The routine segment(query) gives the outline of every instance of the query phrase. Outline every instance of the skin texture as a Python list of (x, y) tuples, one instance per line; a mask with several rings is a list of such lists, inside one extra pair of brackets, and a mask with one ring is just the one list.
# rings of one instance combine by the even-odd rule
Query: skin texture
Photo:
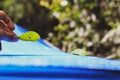
[(0, 10), (0, 51), (2, 48), (1, 40), (7, 41), (10, 42), (17, 42), (18, 40), (18, 36), (12, 31), (15, 29), (14, 24), (11, 19), (4, 11)]

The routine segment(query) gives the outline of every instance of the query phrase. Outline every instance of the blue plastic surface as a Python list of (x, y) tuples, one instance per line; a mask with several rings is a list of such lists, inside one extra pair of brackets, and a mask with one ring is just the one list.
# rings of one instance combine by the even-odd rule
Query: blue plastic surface
[[(120, 61), (118, 60), (109, 60), (101, 58), (85, 56), (80, 56), (74, 55), (61, 51), (58, 49), (50, 47), (49, 45), (44, 42), (45, 41), (41, 39), (37, 42), (33, 42), (25, 41), (18, 40), (20, 41), (14, 43), (6, 42), (2, 41), (3, 49), (0, 53), (0, 80), (6, 79), (9, 80), (23, 80), (21, 79), (32, 80), (34, 79), (39, 80), (47, 80), (47, 79), (51, 80), (55, 79), (59, 80), (70, 79), (68, 80), (77, 79), (81, 80), (85, 79), (89, 79), (94, 80), (92, 79), (109, 80), (119, 80), (120, 78)], [(15, 34), (16, 32), (18, 36), (19, 35), (27, 31), (27, 30), (24, 29), (17, 25), (16, 24)]]

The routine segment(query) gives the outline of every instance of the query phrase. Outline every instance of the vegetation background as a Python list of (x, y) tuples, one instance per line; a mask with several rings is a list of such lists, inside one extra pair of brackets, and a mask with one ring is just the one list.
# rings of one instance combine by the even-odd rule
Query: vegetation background
[(27, 29), (36, 31), (37, 32), (41, 35), (41, 37), (49, 41), (53, 44), (58, 47), (62, 50), (66, 52), (70, 52), (76, 48), (80, 48), (87, 51), (94, 56), (105, 57), (103, 58), (114, 59), (120, 59), (120, 1), (118, 0), (1, 0), (0, 3), (0, 9), (5, 11), (12, 19), (15, 23), (20, 25)]

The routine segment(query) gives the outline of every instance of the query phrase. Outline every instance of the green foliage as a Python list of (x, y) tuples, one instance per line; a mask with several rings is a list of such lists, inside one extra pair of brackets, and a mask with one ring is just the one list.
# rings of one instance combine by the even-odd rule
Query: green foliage
[[(69, 52), (77, 48), (82, 48), (88, 51), (89, 51), (89, 53), (93, 52), (95, 56), (96, 55), (101, 56), (98, 54), (104, 54), (100, 57), (111, 55), (109, 54), (115, 53), (113, 54), (118, 54), (119, 47), (117, 46), (115, 46), (120, 44), (120, 43), (115, 44), (115, 42), (112, 38), (114, 37), (112, 36), (110, 36), (109, 31), (111, 32), (113, 29), (117, 29), (115, 32), (112, 32), (112, 35), (116, 35), (114, 38), (116, 39), (118, 36), (116, 32), (118, 30), (117, 28), (119, 27), (120, 23), (119, 21), (120, 11), (119, 12), (120, 6), (119, 7), (120, 2), (118, 1), (111, 1), (105, 0), (107, 1), (91, 0), (60, 0), (56, 1), (52, 0), (52, 2), (49, 6), (51, 11), (51, 15), (55, 16), (59, 21), (59, 24), (53, 29), (57, 32), (54, 34), (55, 33), (51, 33), (49, 34), (48, 39), (49, 40), (55, 44), (55, 45), (60, 47), (63, 50)], [(54, 8), (59, 8), (56, 10), (54, 10)], [(109, 36), (111, 37), (108, 38), (108, 35)], [(109, 42), (106, 41), (110, 40), (109, 41)], [(52, 38), (51, 35), (51, 34), (52, 34)], [(114, 51), (113, 49), (114, 47)], [(47, 4), (47, 1), (46, 2)], [(107, 38), (106, 36), (107, 35)]]
[(15, 21), (13, 22), (17, 22), (19, 18), (20, 19), (23, 15), (24, 7), (22, 3), (18, 3), (20, 2), (16, 0), (3, 0), (2, 3), (3, 7), (2, 5), (4, 11)]
[[(91, 29), (94, 28), (96, 26), (97, 22), (96, 15), (94, 13), (90, 12), (95, 6), (96, 8), (97, 3), (96, 1), (94, 2), (95, 1), (89, 2), (91, 1), (87, 1), (81, 0), (83, 1), (77, 0), (72, 0), (74, 1), (68, 0), (60, 0), (58, 1), (53, 1), (53, 4), (49, 5), (51, 6), (55, 6), (53, 7), (52, 7), (51, 11), (55, 17), (59, 20), (59, 25), (55, 27), (55, 29), (54, 30), (58, 33), (56, 34), (52, 34), (54, 35), (50, 40), (54, 37), (59, 37), (57, 38), (56, 39), (56, 40), (54, 44), (58, 46), (60, 45), (62, 46), (60, 46), (62, 50), (69, 52), (72, 50), (78, 48), (76, 47), (80, 47), (83, 48), (88, 46), (88, 48), (90, 43), (91, 45), (89, 46), (93, 46), (92, 39), (95, 36), (91, 34), (93, 34), (96, 32)], [(60, 11), (54, 11), (54, 7), (55, 7), (59, 4), (60, 6), (58, 7), (62, 7), (58, 10)], [(62, 6), (62, 5), (66, 3), (66, 5)], [(67, 29), (66, 27), (67, 24)], [(86, 5), (83, 5), (84, 4)]]
[(82, 56), (86, 56), (90, 54), (89, 53), (82, 49), (76, 49), (71, 52), (69, 53)]

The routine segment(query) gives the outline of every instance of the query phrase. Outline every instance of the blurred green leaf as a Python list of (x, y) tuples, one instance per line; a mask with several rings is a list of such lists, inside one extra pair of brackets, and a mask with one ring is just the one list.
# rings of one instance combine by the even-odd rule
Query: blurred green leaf
[(86, 56), (90, 54), (89, 53), (82, 49), (76, 49), (71, 52), (69, 53), (82, 56)]

